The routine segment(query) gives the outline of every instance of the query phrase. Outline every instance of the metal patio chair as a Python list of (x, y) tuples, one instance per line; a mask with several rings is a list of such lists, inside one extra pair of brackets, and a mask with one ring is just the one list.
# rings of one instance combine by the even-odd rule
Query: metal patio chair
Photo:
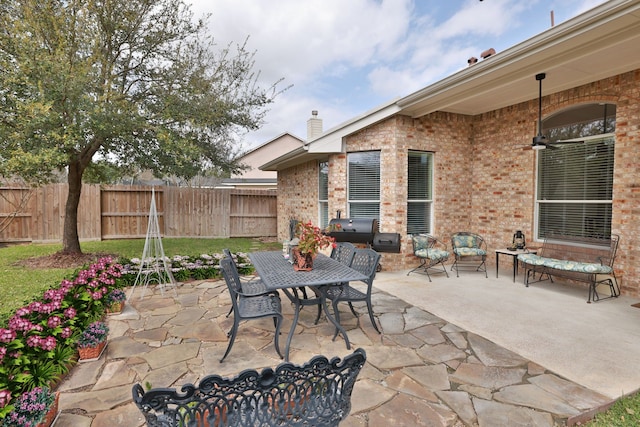
[(236, 269), (232, 259), (225, 257), (220, 261), (221, 271), (229, 290), (233, 307), (233, 324), (232, 328), (228, 334), (229, 338), (229, 343), (224, 355), (219, 361), (222, 363), (231, 350), (237, 334), (239, 323), (243, 320), (249, 320), (269, 317), (273, 318), (275, 329), (274, 345), (278, 354), (283, 359), (279, 346), (279, 337), (281, 324), (283, 319), (280, 298), (277, 294), (247, 295), (243, 292), (241, 283)]
[[(351, 311), (357, 318), (358, 316), (353, 306), (352, 302), (362, 301), (366, 302), (367, 307), (370, 320), (375, 330), (380, 333), (375, 320), (373, 313), (371, 297), (373, 283), (379, 263), (381, 255), (374, 250), (369, 248), (362, 249), (358, 248), (355, 252), (350, 267), (367, 276), (366, 282), (367, 288), (365, 293), (347, 283), (337, 285), (327, 286), (324, 291), (327, 299), (331, 300), (336, 321), (340, 324), (340, 317), (338, 307), (339, 302), (348, 302)], [(338, 333), (337, 328), (334, 337), (334, 340)]]
[(190, 383), (183, 385), (178, 391), (174, 388), (154, 388), (147, 391), (139, 384), (135, 384), (132, 389), (133, 401), (142, 413), (149, 427), (167, 427), (190, 426), (196, 427), (251, 426), (338, 426), (340, 422), (346, 419), (351, 409), (351, 396), (356, 379), (366, 360), (366, 352), (362, 349), (358, 349), (341, 360), (336, 357), (330, 360), (320, 354), (302, 365), (295, 365), (288, 362), (282, 363), (274, 369), (266, 368), (259, 372), (250, 368), (231, 378), (224, 378), (218, 375), (209, 375), (202, 378), (197, 386)]
[[(442, 271), (449, 277), (446, 269), (445, 262), (449, 259), (450, 253), (447, 249), (447, 245), (433, 236), (426, 234), (416, 234), (411, 236), (413, 249), (413, 254), (420, 259), (420, 265), (409, 271), (407, 275), (422, 269), (427, 275), (430, 282), (432, 281), (429, 273), (429, 269), (432, 269), (439, 265), (442, 267)], [(440, 272), (439, 268), (437, 271)]]
[(451, 271), (455, 270), (458, 278), (460, 267), (465, 267), (472, 268), (479, 272), (484, 272), (486, 277), (488, 277), (487, 273), (486, 264), (487, 248), (485, 240), (480, 235), (468, 232), (458, 232), (451, 235), (452, 250), (455, 256)]
[[(272, 294), (278, 296), (278, 291), (271, 291), (267, 290), (266, 286), (261, 279), (257, 278), (253, 278), (250, 280), (244, 280), (240, 279), (242, 292), (246, 296), (254, 296), (268, 294)], [(237, 272), (237, 264), (231, 252), (228, 248), (223, 249), (223, 254), (232, 261), (234, 267)], [(229, 317), (233, 311), (233, 303), (228, 313), (227, 312), (227, 317)]]

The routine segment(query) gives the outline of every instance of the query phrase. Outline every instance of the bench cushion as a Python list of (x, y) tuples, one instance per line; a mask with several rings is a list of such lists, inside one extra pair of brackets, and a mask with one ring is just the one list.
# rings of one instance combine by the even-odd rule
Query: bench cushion
[(518, 260), (524, 263), (532, 265), (550, 268), (558, 270), (569, 271), (593, 274), (610, 274), (614, 271), (611, 267), (595, 263), (588, 263), (542, 257), (535, 254), (527, 254), (518, 254)]

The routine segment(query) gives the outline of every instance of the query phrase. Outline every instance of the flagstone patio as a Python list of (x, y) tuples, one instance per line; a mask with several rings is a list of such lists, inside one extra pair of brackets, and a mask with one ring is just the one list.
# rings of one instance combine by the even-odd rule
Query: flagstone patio
[[(373, 298), (374, 310), (384, 333), (378, 335), (369, 322), (364, 305), (355, 305), (361, 314), (359, 323), (346, 308), (341, 316), (354, 348), (361, 347), (367, 351), (367, 362), (353, 391), (351, 412), (344, 426), (416, 425), (445, 426), (467, 426), (532, 425), (539, 426), (570, 425), (611, 404), (612, 398), (589, 389), (480, 336), (387, 292), (377, 290)], [(231, 353), (222, 365), (219, 360), (227, 345), (226, 333), (233, 321), (226, 317), (231, 303), (224, 282), (219, 280), (184, 283), (177, 286), (177, 296), (171, 291), (148, 290), (143, 299), (138, 298), (138, 289), (121, 314), (109, 316), (110, 338), (107, 350), (100, 360), (78, 364), (59, 388), (61, 414), (56, 425), (84, 427), (121, 426), (134, 427), (144, 425), (143, 417), (132, 402), (131, 389), (135, 382), (147, 387), (178, 387), (212, 373), (229, 376), (248, 368), (273, 367), (282, 362), (273, 346), (274, 327), (270, 319), (242, 323)], [(292, 344), (290, 361), (301, 364), (316, 354), (343, 357), (351, 352), (340, 338), (332, 341), (333, 329), (323, 317), (318, 325), (314, 325), (315, 308), (303, 308)], [(404, 285), (425, 287), (423, 299), (429, 296), (427, 277), (411, 276), (401, 283), (401, 274), (381, 273), (376, 280), (385, 288)], [(284, 303), (285, 316), (283, 339), (291, 324), (292, 307)], [(456, 280), (443, 278), (433, 280), (450, 285)]]

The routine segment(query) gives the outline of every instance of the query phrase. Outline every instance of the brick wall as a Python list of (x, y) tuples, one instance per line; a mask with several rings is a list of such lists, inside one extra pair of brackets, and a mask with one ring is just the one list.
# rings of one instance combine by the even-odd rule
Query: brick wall
[[(451, 233), (458, 231), (473, 231), (487, 239), (489, 254), (487, 261), (490, 269), (495, 268), (494, 249), (506, 247), (516, 230), (522, 230), (532, 245), (535, 195), (535, 151), (523, 149), (537, 132), (538, 100), (533, 100), (473, 117), (441, 112), (414, 119), (404, 116), (396, 116), (362, 130), (346, 138), (346, 152), (381, 149), (381, 232), (400, 232), (402, 238), (401, 254), (383, 254), (382, 263), (387, 268), (407, 268), (416, 264), (406, 232), (406, 170), (408, 149), (434, 152), (434, 217), (433, 234), (447, 242)], [(640, 69), (632, 72), (543, 97), (543, 115), (548, 116), (568, 107), (591, 102), (611, 102), (617, 104), (616, 143), (612, 232), (621, 236), (616, 268), (625, 294), (640, 296), (640, 252), (635, 238), (640, 234), (640, 116)], [(317, 222), (317, 162), (310, 162), (279, 174), (279, 232), (287, 229), (289, 217), (308, 215), (312, 221)], [(339, 208), (346, 216), (346, 153), (329, 156), (329, 216), (333, 217)]]
[(316, 224), (318, 223), (318, 161), (310, 161), (278, 173), (278, 239), (282, 241), (289, 238), (289, 221), (292, 219), (303, 221), (311, 221)]

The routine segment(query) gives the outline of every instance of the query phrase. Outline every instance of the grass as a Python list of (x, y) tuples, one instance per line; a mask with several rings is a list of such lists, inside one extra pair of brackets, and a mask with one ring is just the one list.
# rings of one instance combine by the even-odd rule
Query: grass
[(640, 425), (640, 394), (636, 393), (627, 397), (620, 399), (606, 412), (597, 415), (594, 420), (585, 425), (589, 427), (617, 427), (636, 426)]
[[(36, 269), (15, 265), (19, 261), (53, 254), (61, 249), (61, 244), (30, 244), (0, 247), (0, 323), (14, 312), (18, 308), (40, 297), (45, 290), (60, 283), (63, 279), (69, 277), (75, 272), (76, 268), (50, 268)], [(281, 243), (265, 243), (255, 239), (244, 238), (228, 239), (211, 239), (167, 238), (162, 240), (165, 254), (170, 257), (176, 255), (193, 255), (221, 253), (223, 248), (228, 248), (233, 252), (248, 252), (257, 250), (280, 249)], [(80, 243), (83, 253), (99, 253), (112, 254), (128, 258), (141, 257), (144, 247), (145, 239), (94, 241)]]

